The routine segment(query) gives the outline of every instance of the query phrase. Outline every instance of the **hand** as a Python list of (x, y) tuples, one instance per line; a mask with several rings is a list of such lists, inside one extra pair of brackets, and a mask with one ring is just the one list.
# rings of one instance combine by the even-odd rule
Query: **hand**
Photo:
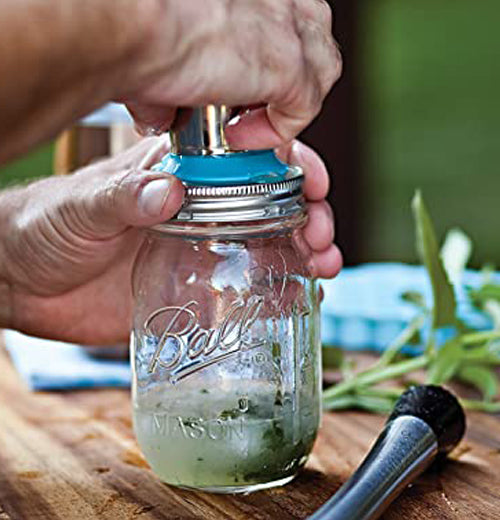
[(289, 141), (308, 125), (319, 112), (324, 98), (340, 75), (341, 57), (331, 33), (332, 15), (328, 4), (323, 0), (194, 0), (184, 1), (159, 0), (151, 23), (155, 28), (131, 76), (138, 79), (138, 84), (123, 97), (144, 133), (159, 133), (169, 128), (175, 117), (177, 107), (204, 105), (212, 103), (253, 108), (241, 117), (238, 123), (228, 129), (228, 138), (234, 149), (274, 148)]
[(301, 230), (297, 238), (302, 247), (309, 248), (311, 255), (310, 271), (314, 277), (325, 278), (332, 278), (337, 275), (342, 266), (342, 256), (337, 246), (333, 243), (334, 237), (334, 220), (332, 208), (325, 199), (328, 193), (330, 181), (326, 167), (319, 155), (312, 149), (299, 141), (295, 141), (278, 149), (277, 154), (286, 163), (299, 166), (303, 169), (305, 180), (303, 188), (307, 204), (308, 219), (305, 227)]
[[(147, 169), (167, 152), (165, 138), (151, 138), (144, 140), (131, 150), (119, 156), (90, 166), (72, 176), (49, 178), (3, 194), (0, 203), (0, 270), (7, 292), (8, 312), (3, 325), (36, 335), (87, 344), (110, 344), (127, 339), (130, 328), (132, 307), (131, 276), (135, 258), (144, 238), (143, 228), (160, 223), (172, 217), (180, 208), (183, 197), (183, 187), (177, 178)], [(297, 143), (280, 151), (283, 157), (303, 166), (306, 174), (305, 192), (309, 202), (309, 221), (303, 233), (306, 242), (314, 253), (311, 267), (317, 276), (332, 277), (340, 269), (341, 259), (337, 247), (330, 245), (333, 238), (333, 224), (331, 213), (324, 199), (328, 186), (328, 177), (324, 166), (318, 156), (304, 145)]]

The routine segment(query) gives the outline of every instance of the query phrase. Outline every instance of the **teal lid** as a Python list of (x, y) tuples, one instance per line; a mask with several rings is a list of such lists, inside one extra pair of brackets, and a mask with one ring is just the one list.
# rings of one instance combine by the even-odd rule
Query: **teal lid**
[(288, 165), (279, 160), (273, 150), (235, 152), (217, 155), (182, 155), (171, 153), (165, 156), (161, 162), (154, 167), (155, 170), (167, 172), (176, 176), (186, 184), (196, 186), (230, 186), (279, 182), (285, 180), (290, 169)]
[(233, 151), (226, 140), (225, 130), (232, 113), (226, 106), (207, 106), (179, 110), (170, 134), (172, 147), (170, 152), (152, 169), (169, 173), (178, 177), (186, 186), (184, 205), (173, 220), (195, 222), (245, 222), (285, 218), (303, 212), (304, 204), (302, 189), (303, 177), (301, 168), (294, 166), (290, 166), (279, 160), (273, 150), (251, 151)]

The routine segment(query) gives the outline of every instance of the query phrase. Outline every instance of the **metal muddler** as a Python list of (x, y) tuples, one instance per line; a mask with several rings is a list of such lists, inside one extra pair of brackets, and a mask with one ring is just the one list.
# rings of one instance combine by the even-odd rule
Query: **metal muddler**
[(360, 466), (351, 477), (309, 520), (372, 520), (378, 518), (406, 486), (420, 474), (438, 457), (444, 457), (455, 447), (462, 438), (465, 431), (465, 416), (462, 408), (455, 397), (442, 387), (429, 385), (414, 387), (402, 394), (377, 441)]

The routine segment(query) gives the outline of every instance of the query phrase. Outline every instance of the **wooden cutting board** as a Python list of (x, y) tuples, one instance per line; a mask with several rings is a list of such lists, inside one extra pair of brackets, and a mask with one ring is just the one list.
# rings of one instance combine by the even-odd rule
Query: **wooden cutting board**
[[(20, 381), (4, 351), (0, 348), (0, 520), (175, 519), (233, 520), (246, 519), (304, 519), (323, 503), (341, 484), (359, 463), (382, 427), (385, 418), (363, 413), (325, 413), (318, 440), (306, 470), (292, 483), (285, 487), (244, 496), (225, 496), (185, 491), (164, 485), (150, 471), (135, 442), (131, 426), (129, 391), (115, 389), (71, 392), (30, 393)], [(444, 468), (430, 472), (405, 491), (383, 517), (387, 520), (500, 519), (500, 417), (474, 413), (468, 416), (468, 436)]]

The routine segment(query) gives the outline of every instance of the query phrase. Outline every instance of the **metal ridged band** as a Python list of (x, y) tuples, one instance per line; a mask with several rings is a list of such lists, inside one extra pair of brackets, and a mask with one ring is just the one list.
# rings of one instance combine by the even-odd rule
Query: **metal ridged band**
[(304, 176), (295, 169), (294, 175), (282, 181), (271, 183), (229, 186), (186, 186), (185, 204), (174, 220), (181, 221), (206, 222), (238, 222), (270, 219), (290, 216), (303, 210), (304, 204), (302, 188)]
[(231, 186), (187, 186), (187, 198), (193, 198), (244, 197), (264, 195), (275, 195), (285, 193), (292, 193), (302, 186), (303, 180), (303, 176), (297, 176), (297, 177), (274, 183), (267, 183), (247, 185)]

